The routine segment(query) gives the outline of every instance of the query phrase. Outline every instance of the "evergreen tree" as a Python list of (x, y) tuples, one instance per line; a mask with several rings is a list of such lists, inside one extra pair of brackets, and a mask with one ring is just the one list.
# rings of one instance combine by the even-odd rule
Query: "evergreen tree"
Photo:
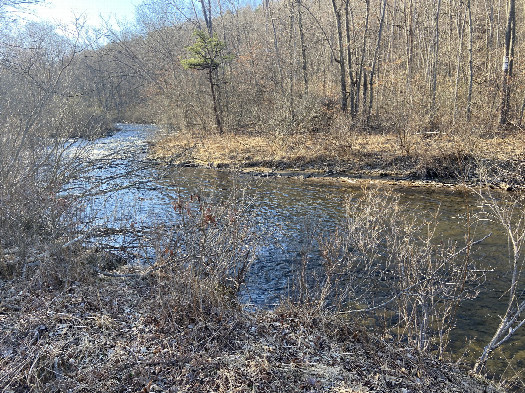
[(207, 32), (197, 29), (194, 33), (196, 40), (194, 44), (186, 48), (189, 53), (190, 57), (181, 60), (182, 66), (187, 69), (206, 70), (208, 78), (217, 128), (220, 134), (223, 134), (222, 116), (216, 90), (218, 83), (218, 75), (217, 70), (221, 64), (231, 59), (231, 56), (225, 54), (224, 51), (226, 47), (225, 43), (219, 40), (216, 34), (210, 36)]

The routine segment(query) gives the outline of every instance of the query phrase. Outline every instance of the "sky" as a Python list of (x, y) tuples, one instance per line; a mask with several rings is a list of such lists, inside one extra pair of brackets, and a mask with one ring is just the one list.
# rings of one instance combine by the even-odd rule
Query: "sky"
[(70, 25), (74, 22), (75, 17), (84, 16), (88, 25), (98, 27), (102, 25), (101, 16), (105, 19), (111, 21), (112, 26), (116, 26), (116, 20), (126, 20), (132, 23), (135, 19), (135, 8), (142, 0), (46, 0), (40, 4), (29, 7), (29, 19), (44, 20), (59, 24)]

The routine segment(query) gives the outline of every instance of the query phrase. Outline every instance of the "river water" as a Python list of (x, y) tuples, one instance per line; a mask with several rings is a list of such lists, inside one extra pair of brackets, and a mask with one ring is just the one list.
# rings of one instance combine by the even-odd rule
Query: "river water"
[[(310, 231), (331, 232), (343, 221), (347, 197), (360, 193), (360, 188), (329, 182), (314, 182), (291, 178), (258, 178), (236, 175), (227, 171), (197, 168), (165, 168), (147, 159), (148, 144), (156, 130), (152, 126), (120, 124), (116, 133), (88, 144), (78, 142), (88, 169), (78, 179), (67, 186), (64, 192), (82, 198), (86, 220), (83, 229), (95, 234), (88, 240), (103, 248), (125, 253), (128, 257), (143, 261), (154, 257), (153, 228), (171, 225), (177, 218), (171, 203), (175, 200), (197, 194), (204, 198), (226, 199), (234, 189), (240, 190), (256, 215), (258, 224), (267, 238), (250, 272), (242, 301), (259, 306), (270, 306), (276, 304), (282, 296), (286, 296), (292, 285), (291, 280), (308, 242), (304, 234)], [(453, 330), (452, 347), (457, 353), (470, 348), (470, 356), (475, 356), (495, 329), (506, 298), (502, 297), (507, 280), (506, 265), (508, 258), (507, 240), (498, 227), (489, 220), (479, 221), (475, 236), (491, 235), (475, 248), (472, 257), (483, 268), (488, 270), (486, 287), (477, 299), (463, 304), (458, 313), (457, 327)], [(398, 187), (391, 190), (400, 196), (401, 202), (430, 216), (440, 209), (439, 235), (444, 239), (463, 239), (468, 207), (475, 214), (481, 204), (476, 196), (448, 189)], [(514, 357), (513, 366), (519, 368), (525, 365), (525, 335), (522, 330), (505, 349), (505, 355), (510, 358)], [(496, 357), (491, 363), (500, 369), (506, 366), (507, 362)]]

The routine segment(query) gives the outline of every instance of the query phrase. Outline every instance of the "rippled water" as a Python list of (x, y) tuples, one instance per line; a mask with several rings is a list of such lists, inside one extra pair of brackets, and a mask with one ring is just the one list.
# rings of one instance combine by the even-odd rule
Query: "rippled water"
[[(130, 250), (138, 258), (147, 258), (152, 251), (144, 240), (152, 227), (172, 224), (176, 218), (170, 203), (175, 199), (196, 194), (210, 198), (227, 198), (233, 189), (242, 190), (262, 229), (269, 236), (252, 269), (244, 298), (246, 302), (261, 305), (275, 304), (289, 290), (291, 278), (307, 242), (304, 233), (313, 229), (327, 233), (332, 232), (344, 216), (344, 202), (350, 196), (360, 192), (358, 188), (327, 182), (319, 183), (290, 178), (257, 178), (235, 175), (229, 172), (196, 168), (173, 168), (167, 171), (149, 161), (146, 156), (148, 138), (152, 137), (153, 127), (122, 124), (114, 135), (99, 139), (83, 151), (84, 159), (91, 163), (91, 168), (69, 186), (66, 192), (80, 195), (84, 201), (86, 217), (95, 217), (95, 227), (100, 229), (100, 235), (93, 240), (113, 249)], [(473, 235), (479, 239), (489, 232), (493, 234), (477, 246), (472, 256), (483, 268), (495, 270), (487, 275), (487, 289), (474, 301), (466, 303), (460, 308), (452, 346), (458, 351), (465, 348), (468, 340), (484, 343), (494, 331), (498, 322), (497, 315), (505, 305), (501, 296), (504, 292), (508, 255), (506, 237), (489, 221), (480, 221)], [(440, 212), (439, 237), (462, 240), (468, 205), (473, 214), (479, 209), (480, 201), (474, 196), (451, 190), (401, 187), (394, 190), (406, 204), (429, 216), (439, 208)], [(517, 356), (516, 367), (522, 367), (525, 354), (525, 335), (521, 329), (506, 350), (507, 356)], [(135, 234), (128, 233), (131, 225)]]

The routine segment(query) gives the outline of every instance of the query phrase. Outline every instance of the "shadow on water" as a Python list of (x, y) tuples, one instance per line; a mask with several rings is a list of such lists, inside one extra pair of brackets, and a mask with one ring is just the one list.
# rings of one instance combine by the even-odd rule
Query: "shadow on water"
[[(318, 183), (289, 178), (275, 178), (267, 179), (236, 175), (225, 171), (197, 168), (172, 168), (167, 171), (147, 159), (147, 141), (156, 129), (139, 125), (119, 125), (120, 130), (113, 135), (96, 141), (85, 149), (84, 158), (91, 168), (75, 181), (69, 184), (64, 192), (77, 195), (84, 201), (85, 225), (98, 234), (90, 241), (115, 250), (131, 250), (130, 256), (140, 259), (154, 258), (154, 248), (148, 245), (148, 236), (153, 236), (152, 228), (170, 227), (176, 219), (171, 203), (178, 198), (189, 198), (192, 194), (217, 201), (229, 198), (233, 190), (238, 190), (256, 217), (260, 232), (265, 234), (266, 240), (251, 270), (243, 297), (244, 302), (266, 307), (278, 303), (280, 298), (288, 293), (292, 285), (290, 281), (300, 262), (302, 253), (308, 250), (308, 232), (330, 234), (341, 223), (345, 215), (345, 200), (360, 193), (360, 189), (333, 183)], [(494, 331), (499, 320), (497, 315), (505, 305), (502, 296), (505, 290), (508, 253), (506, 237), (489, 220), (479, 220), (471, 233), (473, 238), (481, 238), (488, 233), (493, 233), (474, 249), (471, 258), (489, 271), (485, 289), (476, 300), (467, 302), (459, 309), (457, 325), (452, 337), (452, 349), (458, 353), (464, 350), (470, 340), (475, 340), (472, 348), (479, 349)], [(439, 208), (440, 218), (438, 228), (439, 238), (464, 241), (465, 227), (469, 212), (473, 217), (480, 209), (480, 200), (474, 195), (447, 189), (399, 188), (392, 190), (399, 195), (402, 203), (430, 218)], [(509, 345), (507, 355), (519, 357), (518, 364), (522, 366), (525, 355), (525, 335), (520, 331)], [(505, 363), (497, 359), (492, 361), (494, 365), (504, 367)]]

